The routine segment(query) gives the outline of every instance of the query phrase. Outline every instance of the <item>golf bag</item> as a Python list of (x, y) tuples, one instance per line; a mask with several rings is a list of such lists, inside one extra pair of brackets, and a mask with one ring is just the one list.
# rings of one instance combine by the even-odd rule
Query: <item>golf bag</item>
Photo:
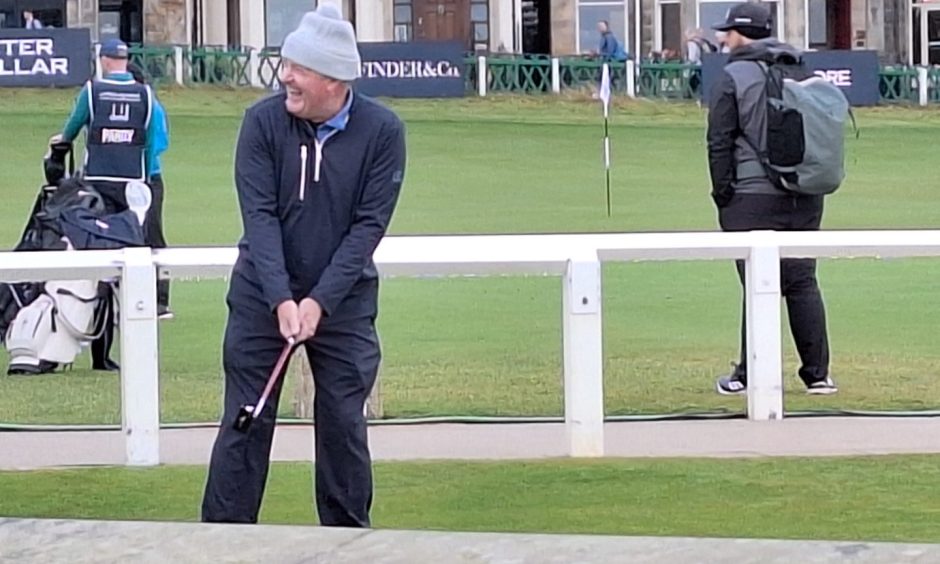
[[(52, 372), (60, 365), (71, 364), (84, 346), (101, 336), (112, 321), (114, 285), (111, 281), (86, 280), (68, 280), (0, 284), (0, 338), (10, 354), (9, 374), (38, 374)], [(108, 215), (101, 194), (91, 185), (75, 177), (65, 177), (64, 168), (49, 160), (64, 161), (62, 149), (53, 145), (51, 155), (46, 157), (45, 170), (48, 183), (41, 188), (16, 251), (52, 251), (119, 248), (144, 245), (143, 232), (135, 214), (129, 210)]]

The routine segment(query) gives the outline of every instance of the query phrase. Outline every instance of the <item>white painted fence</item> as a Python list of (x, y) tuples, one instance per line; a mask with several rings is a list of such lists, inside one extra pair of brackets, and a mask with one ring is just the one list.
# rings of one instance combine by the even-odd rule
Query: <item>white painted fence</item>
[[(748, 415), (751, 420), (782, 420), (783, 413), (779, 259), (805, 257), (940, 257), (940, 231), (912, 231), (689, 233), (390, 237), (383, 240), (374, 257), (384, 276), (551, 274), (562, 276), (565, 417), (569, 455), (583, 457), (602, 456), (604, 440), (601, 263), (627, 261), (744, 259), (747, 263), (747, 311), (749, 376)], [(112, 251), (0, 252), (0, 281), (12, 281), (122, 277), (120, 302), (122, 425), (126, 438), (126, 461), (130, 466), (159, 464), (159, 361), (155, 287), (157, 269), (172, 277), (227, 277), (238, 253), (234, 248), (179, 248), (156, 250), (132, 248)]]

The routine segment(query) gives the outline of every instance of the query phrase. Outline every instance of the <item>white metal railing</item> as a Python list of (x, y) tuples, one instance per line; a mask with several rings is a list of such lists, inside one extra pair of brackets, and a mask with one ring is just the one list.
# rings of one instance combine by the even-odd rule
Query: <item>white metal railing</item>
[[(570, 456), (602, 456), (604, 451), (603, 368), (601, 308), (601, 263), (609, 262), (665, 260), (745, 260), (747, 265), (748, 415), (751, 420), (782, 420), (783, 404), (779, 262), (780, 258), (940, 257), (940, 230), (896, 231), (693, 233), (574, 234), (386, 237), (374, 255), (382, 276), (490, 275), (536, 273), (562, 276), (565, 419)], [(157, 276), (214, 278), (227, 277), (238, 254), (235, 248), (128, 248), (119, 251), (0, 252), (0, 281), (14, 281), (121, 277), (120, 307), (122, 426), (126, 439), (126, 463), (130, 465), (154, 465), (159, 463), (159, 362), (155, 288)]]

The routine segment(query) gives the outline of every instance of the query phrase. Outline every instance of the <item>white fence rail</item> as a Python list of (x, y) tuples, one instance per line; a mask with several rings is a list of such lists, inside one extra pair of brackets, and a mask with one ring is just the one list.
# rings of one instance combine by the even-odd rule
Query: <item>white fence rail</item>
[[(779, 258), (940, 257), (940, 230), (911, 231), (686, 233), (390, 237), (383, 240), (374, 257), (384, 276), (490, 275), (535, 273), (562, 276), (564, 401), (569, 455), (586, 457), (603, 455), (604, 439), (601, 266), (602, 262), (743, 259), (747, 264), (747, 311), (749, 379), (747, 416), (754, 421), (783, 419)], [(238, 254), (235, 248), (179, 248), (165, 249), (132, 248), (114, 251), (0, 252), (0, 281), (14, 281), (122, 277), (120, 310), (122, 417), (127, 465), (154, 465), (159, 463), (159, 363), (155, 287), (157, 272), (174, 277), (226, 278)]]

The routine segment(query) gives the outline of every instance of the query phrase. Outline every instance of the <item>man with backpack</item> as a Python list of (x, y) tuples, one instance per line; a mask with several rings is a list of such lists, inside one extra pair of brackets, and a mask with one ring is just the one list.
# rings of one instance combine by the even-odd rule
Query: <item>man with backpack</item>
[[(715, 81), (710, 94), (707, 138), (712, 197), (718, 209), (719, 222), (723, 231), (779, 230), (818, 230), (822, 220), (824, 195), (835, 190), (844, 176), (841, 150), (846, 104), (839, 89), (815, 77), (804, 65), (799, 50), (771, 38), (772, 24), (770, 12), (761, 4), (741, 3), (729, 10), (726, 20), (713, 28), (727, 33), (726, 40), (731, 50), (729, 61)], [(791, 330), (802, 364), (799, 374), (810, 394), (831, 394), (838, 391), (829, 374), (829, 352), (825, 309), (816, 278), (815, 259), (785, 259), (781, 261), (781, 292), (786, 300)], [(745, 322), (742, 318), (740, 362), (729, 375), (718, 379), (717, 392), (724, 394), (745, 394), (747, 386), (747, 351)], [(745, 283), (744, 261), (736, 261), (742, 287)], [(837, 109), (827, 114), (826, 105)]]

